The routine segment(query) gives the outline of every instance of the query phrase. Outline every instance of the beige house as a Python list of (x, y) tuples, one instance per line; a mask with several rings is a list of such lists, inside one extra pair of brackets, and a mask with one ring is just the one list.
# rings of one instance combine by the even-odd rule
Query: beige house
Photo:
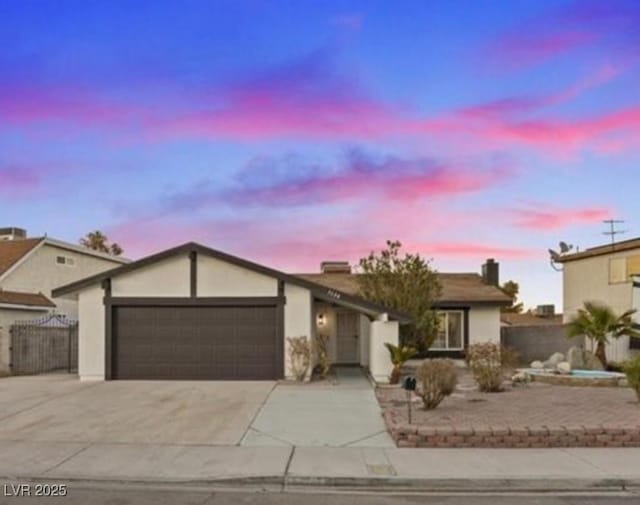
[[(355, 277), (340, 263), (325, 264), (321, 274), (288, 274), (194, 243), (188, 243), (53, 290), (54, 297), (69, 298), (79, 303), (79, 374), (81, 379), (212, 380), (270, 380), (292, 377), (288, 338), (305, 336), (312, 342), (321, 334), (328, 337), (330, 360), (334, 363), (363, 366), (377, 381), (387, 381), (391, 366), (385, 343), (398, 344), (400, 324), (409, 322), (408, 316), (358, 297)], [(445, 274), (444, 292), (439, 304), (443, 326), (435, 353), (461, 357), (470, 341), (500, 340), (499, 307), (511, 301), (504, 293), (477, 274)], [(492, 262), (489, 269), (497, 283), (497, 263)]]
[[(591, 248), (579, 252), (561, 255), (557, 261), (563, 265), (563, 290), (564, 322), (568, 322), (586, 300), (607, 304), (619, 314), (634, 307), (634, 275), (640, 275), (640, 238), (630, 240)], [(637, 349), (640, 344), (639, 340), (623, 337), (607, 346), (607, 357), (614, 361), (622, 361), (628, 358), (630, 350)]]
[(25, 231), (19, 228), (0, 228), (0, 371), (7, 371), (8, 365), (9, 327), (16, 321), (39, 319), (48, 313), (54, 312), (75, 320), (78, 316), (77, 302), (70, 300), (52, 300), (51, 292), (56, 287), (114, 267), (127, 262), (127, 260), (96, 252), (83, 247), (46, 237), (28, 238)]

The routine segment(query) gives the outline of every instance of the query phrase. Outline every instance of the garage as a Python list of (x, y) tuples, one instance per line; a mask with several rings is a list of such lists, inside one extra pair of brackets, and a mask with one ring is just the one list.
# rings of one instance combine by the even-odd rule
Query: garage
[(295, 378), (294, 362), (305, 356), (292, 354), (291, 338), (306, 339), (308, 346), (309, 371), (313, 368), (315, 356), (311, 351), (316, 334), (329, 334), (319, 316), (328, 307), (352, 312), (369, 350), (368, 364), (374, 376), (387, 377), (390, 364), (384, 342), (397, 343), (399, 321), (409, 321), (408, 316), (331, 287), (294, 275), (285, 273), (193, 242), (189, 242), (55, 289), (51, 296), (77, 299), (79, 318), (78, 374), (81, 380), (275, 380)]
[(235, 306), (221, 307), (199, 306), (118, 306), (112, 308), (113, 340), (113, 379), (172, 380), (271, 380), (282, 376), (281, 364), (278, 359), (279, 354), (276, 306)]

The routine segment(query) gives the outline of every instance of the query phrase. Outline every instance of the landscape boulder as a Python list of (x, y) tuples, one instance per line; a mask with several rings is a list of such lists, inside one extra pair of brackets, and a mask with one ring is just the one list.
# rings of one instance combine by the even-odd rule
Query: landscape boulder
[(544, 365), (542, 361), (536, 360), (532, 362), (531, 361), (530, 368), (540, 370), (544, 368)]
[(600, 360), (596, 357), (594, 353), (585, 350), (583, 354), (584, 362), (584, 369), (589, 370), (605, 370)]
[(570, 363), (566, 361), (561, 362), (556, 365), (556, 370), (559, 374), (566, 375), (570, 374), (572, 369)]
[(584, 349), (577, 346), (573, 346), (568, 350), (567, 355), (567, 360), (570, 364), (572, 369), (584, 369), (585, 367), (584, 353)]

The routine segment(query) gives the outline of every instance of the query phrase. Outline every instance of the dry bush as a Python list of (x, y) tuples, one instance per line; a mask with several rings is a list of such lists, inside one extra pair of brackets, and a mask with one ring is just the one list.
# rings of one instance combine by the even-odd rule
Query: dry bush
[(311, 361), (311, 347), (308, 339), (305, 335), (298, 337), (287, 337), (288, 347), (287, 352), (291, 370), (296, 380), (301, 381), (305, 380)]
[(623, 368), (624, 372), (626, 375), (629, 385), (635, 392), (639, 402), (640, 400), (640, 353), (628, 361), (624, 363)]
[(417, 371), (418, 385), (416, 393), (422, 400), (425, 410), (435, 409), (442, 401), (445, 397), (450, 395), (455, 389), (457, 382), (457, 370), (455, 365), (451, 359), (427, 359), (422, 362)]
[(513, 369), (517, 363), (517, 353), (510, 349), (498, 345), (491, 342), (475, 344), (469, 346), (466, 353), (466, 358), (467, 364), (473, 376), (479, 387), (480, 391), (487, 392), (497, 392), (502, 391), (504, 378), (506, 371)]
[(314, 352), (316, 356), (317, 362), (316, 368), (318, 373), (320, 377), (325, 379), (330, 369), (330, 363), (328, 355), (328, 346), (329, 336), (325, 335), (317, 334), (314, 340)]

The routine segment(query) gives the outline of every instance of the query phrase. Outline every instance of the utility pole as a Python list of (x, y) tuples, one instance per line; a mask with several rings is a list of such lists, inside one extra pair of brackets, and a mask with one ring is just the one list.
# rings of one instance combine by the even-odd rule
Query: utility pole
[(611, 245), (614, 246), (615, 244), (615, 239), (616, 235), (622, 234), (626, 233), (626, 230), (622, 230), (616, 229), (616, 224), (621, 224), (625, 222), (624, 220), (609, 219), (603, 221), (603, 223), (609, 225), (609, 231), (603, 232), (603, 235), (607, 235), (611, 237)]

